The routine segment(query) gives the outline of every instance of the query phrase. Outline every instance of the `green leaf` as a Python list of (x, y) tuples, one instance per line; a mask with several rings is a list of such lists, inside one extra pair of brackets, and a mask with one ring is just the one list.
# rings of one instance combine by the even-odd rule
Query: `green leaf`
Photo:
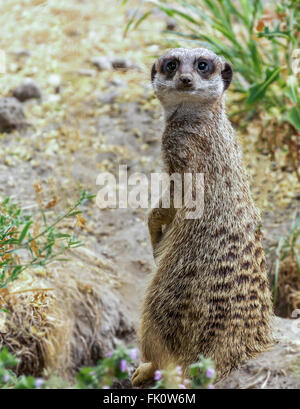
[(161, 6), (160, 5), (160, 9), (166, 13), (169, 17), (174, 17), (172, 16), (177, 15), (188, 21), (193, 24), (197, 25), (198, 27), (199, 23), (199, 22), (192, 17), (186, 13), (182, 12), (178, 10), (168, 8)]
[(6, 347), (3, 347), (1, 351), (0, 349), (0, 365), (3, 366), (5, 367), (3, 368), (10, 368), (16, 366), (19, 362), (19, 360), (13, 355), (9, 353)]
[(203, 0), (207, 7), (211, 10), (212, 14), (216, 16), (220, 19), (222, 19), (223, 16), (222, 15), (220, 9), (216, 3), (215, 1), (211, 0)]
[(280, 67), (272, 70), (267, 69), (266, 74), (266, 79), (261, 83), (252, 85), (249, 90), (249, 94), (247, 100), (246, 98), (246, 103), (247, 105), (251, 105), (258, 102), (259, 101), (264, 97), (266, 92), (268, 88), (273, 82), (277, 80), (281, 68)]
[(46, 224), (47, 226), (47, 218), (45, 213), (44, 210), (41, 210), (43, 221), (45, 226)]
[[(192, 10), (190, 11), (194, 14), (196, 14), (202, 19), (208, 23), (211, 24), (217, 20), (213, 17), (215, 16), (209, 16), (207, 12), (198, 4), (195, 6), (190, 4), (186, 1), (185, 0), (181, 0), (181, 4), (187, 9)], [(200, 23), (199, 21), (198, 26)]]
[(269, 30), (269, 27), (265, 27), (263, 31), (264, 32), (257, 33), (258, 37), (261, 38), (265, 37), (266, 38), (275, 38), (281, 37), (286, 39), (290, 39), (290, 31), (280, 31), (280, 30), (278, 27), (276, 30), (272, 31)]
[(220, 24), (215, 24), (211, 27), (213, 28), (220, 32), (226, 37), (234, 44), (237, 49), (241, 49), (241, 45), (237, 39), (234, 33), (229, 30), (224, 26)]
[(300, 98), (298, 92), (298, 82), (296, 77), (292, 75), (288, 77), (286, 90), (285, 94), (293, 103), (297, 104), (300, 102)]
[(10, 279), (13, 281), (17, 279), (22, 269), (22, 266), (20, 265), (15, 267), (14, 267), (13, 271), (12, 271)]
[(300, 108), (299, 106), (295, 106), (288, 112), (287, 117), (288, 122), (289, 122), (294, 126), (296, 130), (300, 131)]
[(21, 244), (23, 241), (32, 223), (32, 221), (29, 221), (24, 227), (20, 235), (18, 240), (18, 244)]
[(17, 383), (15, 387), (15, 389), (35, 389), (35, 378), (32, 376), (25, 376), (23, 375), (18, 378)]
[(257, 47), (256, 42), (251, 39), (248, 45), (250, 53), (251, 53), (251, 59), (253, 67), (258, 76), (261, 76), (262, 72), (261, 66), (262, 64), (262, 60)]
[(82, 211), (74, 211), (70, 213), (65, 217), (72, 217), (78, 214), (82, 214)]
[(140, 17), (136, 23), (135, 23), (134, 27), (135, 29), (138, 28), (138, 27), (148, 16), (152, 14), (152, 11), (147, 11), (149, 12), (144, 13), (141, 18)]
[(245, 16), (241, 13), (240, 12), (235, 6), (232, 2), (229, 2), (229, 6), (231, 10), (232, 13), (241, 20), (242, 20), (242, 21), (246, 26), (248, 25), (248, 21), (247, 16)]
[[(139, 9), (137, 8), (127, 24), (124, 31), (124, 36), (125, 38), (129, 30), (132, 26), (136, 19), (137, 14), (138, 16)], [(150, 14), (151, 14), (151, 10), (149, 13), (145, 13), (135, 24), (135, 28), (137, 28), (142, 21)]]

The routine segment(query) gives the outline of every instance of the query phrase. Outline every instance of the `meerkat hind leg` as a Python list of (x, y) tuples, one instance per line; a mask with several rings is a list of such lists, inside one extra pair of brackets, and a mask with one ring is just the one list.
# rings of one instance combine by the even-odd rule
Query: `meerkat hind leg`
[(133, 386), (140, 386), (144, 384), (147, 380), (153, 379), (155, 370), (156, 369), (153, 364), (150, 362), (148, 363), (144, 363), (139, 365), (139, 366), (135, 371), (132, 376), (132, 382)]

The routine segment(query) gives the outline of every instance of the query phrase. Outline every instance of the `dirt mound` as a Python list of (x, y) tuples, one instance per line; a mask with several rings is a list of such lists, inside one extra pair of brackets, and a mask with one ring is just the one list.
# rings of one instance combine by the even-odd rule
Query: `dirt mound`
[(300, 389), (300, 328), (298, 322), (298, 329), (295, 321), (288, 319), (283, 319), (277, 317), (275, 321), (275, 335), (278, 342), (272, 349), (260, 355), (259, 357), (248, 362), (240, 369), (234, 372), (227, 378), (216, 386), (217, 388), (232, 389)]
[(38, 376), (46, 376), (54, 371), (59, 375), (70, 379), (81, 366), (96, 364), (98, 360), (114, 349), (118, 342), (131, 342), (133, 338), (133, 325), (128, 318), (128, 314), (118, 294), (117, 277), (116, 271), (112, 265), (89, 250), (82, 248), (72, 251), (73, 262), (68, 263), (68, 271), (62, 263), (52, 264), (46, 272), (37, 272), (24, 275), (0, 294), (1, 307), (9, 312), (1, 312), (0, 323), (0, 347), (5, 346), (21, 360), (16, 373)]

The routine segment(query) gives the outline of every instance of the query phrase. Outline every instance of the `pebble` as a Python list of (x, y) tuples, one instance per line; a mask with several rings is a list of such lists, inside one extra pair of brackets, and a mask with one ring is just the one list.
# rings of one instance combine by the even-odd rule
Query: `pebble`
[(48, 83), (54, 88), (56, 93), (58, 93), (60, 89), (61, 83), (61, 76), (57, 74), (51, 74), (48, 78)]
[(126, 82), (116, 78), (111, 80), (110, 80), (107, 85), (109, 86), (120, 87), (126, 87), (129, 85)]
[(0, 98), (0, 132), (10, 132), (16, 129), (22, 128), (26, 123), (25, 116), (22, 104), (14, 97), (8, 97), (4, 98)]
[(111, 70), (112, 68), (112, 64), (109, 58), (104, 56), (98, 56), (100, 57), (96, 57), (92, 58), (91, 62), (98, 70), (102, 71), (107, 70)]
[(20, 50), (16, 50), (11, 53), (16, 57), (14, 58), (18, 58), (17, 59), (24, 57), (30, 57), (31, 55), (31, 54), (28, 50), (24, 49), (18, 49)]
[(40, 99), (41, 97), (41, 91), (39, 86), (33, 79), (29, 78), (27, 78), (18, 87), (12, 90), (12, 93), (15, 98), (22, 102), (23, 102), (30, 99)]
[(112, 58), (111, 61), (112, 67), (115, 69), (123, 69), (127, 70), (130, 69), (134, 69), (138, 68), (138, 66), (129, 60), (125, 58)]
[(120, 69), (124, 70), (135, 69), (139, 69), (139, 67), (134, 63), (130, 60), (126, 58), (114, 57), (110, 58), (106, 56), (98, 56), (100, 57), (95, 57), (91, 59), (91, 63), (100, 71), (110, 70), (115, 69), (115, 70)]
[(81, 76), (91, 77), (95, 77), (96, 75), (96, 71), (91, 69), (81, 69), (76, 72)]
[(172, 18), (168, 18), (166, 22), (166, 29), (170, 31), (173, 31), (177, 29), (177, 24), (176, 20)]

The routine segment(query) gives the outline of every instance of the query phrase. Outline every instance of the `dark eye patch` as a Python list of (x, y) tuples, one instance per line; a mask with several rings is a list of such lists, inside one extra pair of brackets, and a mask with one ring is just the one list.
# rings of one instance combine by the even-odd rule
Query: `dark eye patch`
[(164, 74), (171, 75), (175, 73), (179, 66), (179, 64), (178, 60), (174, 59), (168, 59), (164, 61), (161, 68), (162, 68), (162, 71)]
[(210, 60), (200, 58), (196, 60), (195, 65), (196, 69), (201, 75), (206, 76), (214, 72), (215, 68), (215, 67), (214, 63)]

